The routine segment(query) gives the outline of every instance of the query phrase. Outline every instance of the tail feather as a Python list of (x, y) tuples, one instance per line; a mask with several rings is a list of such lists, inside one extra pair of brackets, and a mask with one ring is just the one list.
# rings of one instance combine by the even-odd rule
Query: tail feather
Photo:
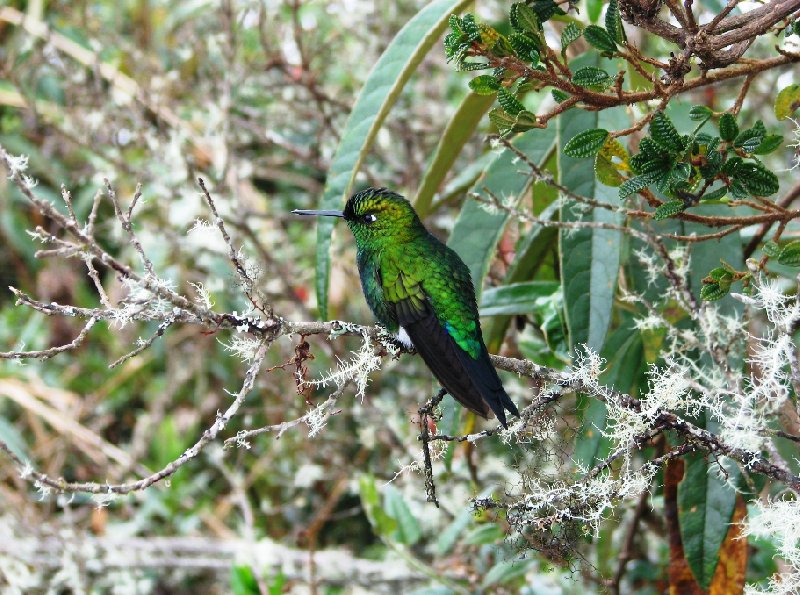
[(442, 385), (459, 403), (486, 419), (492, 410), (503, 427), (507, 428), (506, 410), (519, 418), (519, 411), (507, 394), (484, 346), (479, 357), (474, 359), (456, 343), (439, 322), (428, 306), (425, 313), (417, 312), (415, 316), (401, 317), (401, 324), (425, 362)]

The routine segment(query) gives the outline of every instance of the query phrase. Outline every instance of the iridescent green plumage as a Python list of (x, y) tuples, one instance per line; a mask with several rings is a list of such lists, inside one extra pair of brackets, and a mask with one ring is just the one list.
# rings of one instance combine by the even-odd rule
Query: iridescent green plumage
[(469, 270), (457, 254), (428, 232), (406, 199), (385, 189), (370, 188), (351, 197), (342, 213), (331, 211), (294, 211), (299, 214), (342, 216), (357, 239), (357, 263), (366, 300), (379, 322), (392, 332), (405, 333), (439, 381), (451, 395), (469, 409), (486, 418), (492, 410), (506, 427), (505, 409), (518, 416), (517, 409), (506, 393), (490, 359), (482, 338), (474, 289)]

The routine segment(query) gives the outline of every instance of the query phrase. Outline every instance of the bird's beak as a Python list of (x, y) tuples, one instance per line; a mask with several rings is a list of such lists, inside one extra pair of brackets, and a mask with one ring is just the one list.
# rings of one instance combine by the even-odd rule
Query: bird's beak
[(296, 209), (290, 212), (297, 215), (310, 216), (325, 216), (338, 217), (342, 218), (344, 215), (342, 211), (332, 210), (302, 210)]

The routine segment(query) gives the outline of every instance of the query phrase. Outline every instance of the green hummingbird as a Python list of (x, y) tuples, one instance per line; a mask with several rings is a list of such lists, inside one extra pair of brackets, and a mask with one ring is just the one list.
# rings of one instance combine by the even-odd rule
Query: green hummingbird
[(474, 288), (469, 270), (457, 253), (441, 242), (426, 229), (407, 199), (384, 188), (369, 188), (355, 194), (347, 201), (344, 211), (326, 210), (293, 210), (293, 214), (342, 217), (355, 237), (357, 248), (357, 262), (362, 288), (367, 302), (378, 321), (397, 337), (400, 342), (416, 350), (444, 388), (466, 408), (485, 418), (493, 411), (503, 427), (507, 428), (505, 409), (519, 417), (519, 411), (507, 394), (489, 357), (482, 336)]

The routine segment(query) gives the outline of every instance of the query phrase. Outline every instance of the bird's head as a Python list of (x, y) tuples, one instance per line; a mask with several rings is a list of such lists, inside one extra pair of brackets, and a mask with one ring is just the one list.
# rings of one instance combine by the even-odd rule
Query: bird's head
[(325, 210), (293, 210), (293, 214), (306, 215), (333, 216), (343, 218), (354, 235), (359, 246), (387, 242), (401, 242), (412, 238), (424, 228), (409, 201), (400, 195), (383, 188), (369, 188), (353, 195), (347, 202), (343, 211)]

